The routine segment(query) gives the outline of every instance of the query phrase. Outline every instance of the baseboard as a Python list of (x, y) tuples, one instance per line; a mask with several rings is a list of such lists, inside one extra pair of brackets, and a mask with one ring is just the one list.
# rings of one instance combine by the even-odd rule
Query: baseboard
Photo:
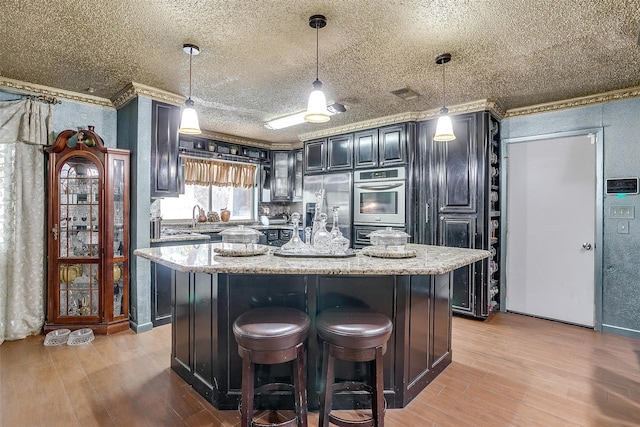
[(602, 324), (602, 332), (616, 334), (634, 338), (640, 338), (640, 331), (621, 327), (610, 325)]
[(142, 324), (138, 324), (133, 321), (130, 320), (130, 327), (133, 331), (137, 333), (141, 333), (149, 331), (153, 329), (153, 323), (149, 322)]

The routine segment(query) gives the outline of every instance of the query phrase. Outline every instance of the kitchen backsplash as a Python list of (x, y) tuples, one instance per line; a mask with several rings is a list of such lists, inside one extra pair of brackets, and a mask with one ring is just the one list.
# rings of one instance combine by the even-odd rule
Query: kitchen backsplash
[(303, 204), (302, 202), (271, 202), (267, 203), (261, 203), (258, 208), (258, 215), (263, 215), (272, 216), (282, 214), (286, 214), (290, 216), (292, 212), (298, 212), (302, 214)]

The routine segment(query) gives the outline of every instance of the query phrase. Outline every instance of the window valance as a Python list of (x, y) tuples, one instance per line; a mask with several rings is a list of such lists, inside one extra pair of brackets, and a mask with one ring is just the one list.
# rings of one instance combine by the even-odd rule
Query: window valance
[(255, 185), (256, 165), (218, 161), (214, 160), (190, 158), (188, 156), (185, 160), (185, 183), (193, 185), (214, 185), (222, 187), (230, 186), (234, 187), (251, 188)]

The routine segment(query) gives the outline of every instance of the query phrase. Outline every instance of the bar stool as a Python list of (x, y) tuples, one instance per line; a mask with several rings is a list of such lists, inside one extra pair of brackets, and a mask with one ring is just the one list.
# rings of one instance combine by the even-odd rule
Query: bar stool
[[(382, 356), (387, 349), (387, 344), (393, 325), (387, 316), (368, 309), (351, 308), (353, 309), (331, 309), (323, 311), (316, 319), (316, 327), (320, 338), (324, 341), (323, 348), (322, 369), (323, 383), (320, 398), (320, 418), (317, 427), (327, 427), (329, 422), (341, 426), (380, 427), (384, 426), (384, 415), (385, 411), (384, 388), (382, 372)], [(367, 419), (353, 420), (346, 420), (331, 413), (334, 393), (342, 390), (359, 391), (364, 390), (369, 392), (371, 396), (371, 407), (372, 417)], [(372, 385), (354, 382), (334, 383), (335, 379), (334, 365), (336, 359), (357, 362), (369, 362)]]
[[(276, 426), (283, 427), (297, 425), (307, 427), (307, 397), (305, 379), (304, 356), (304, 342), (307, 337), (310, 323), (308, 315), (297, 309), (282, 307), (264, 307), (250, 310), (240, 315), (233, 324), (233, 331), (238, 347), (238, 352), (242, 359), (242, 392), (240, 408), (242, 427), (261, 426)], [(263, 424), (253, 420), (254, 395), (263, 391), (280, 391), (284, 389), (293, 390), (294, 394), (296, 416), (288, 420), (278, 423)], [(293, 362), (293, 385), (277, 383), (266, 384), (254, 390), (255, 364), (265, 364), (272, 365), (286, 362)]]

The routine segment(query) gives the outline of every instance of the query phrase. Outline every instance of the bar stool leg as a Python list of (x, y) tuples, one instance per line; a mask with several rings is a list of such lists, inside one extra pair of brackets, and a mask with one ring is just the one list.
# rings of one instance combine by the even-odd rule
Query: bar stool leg
[(384, 427), (384, 396), (383, 373), (383, 358), (382, 347), (377, 347), (375, 350), (375, 359), (370, 364), (371, 368), (372, 390), (372, 414), (374, 422), (374, 426), (380, 427)]
[(254, 375), (255, 366), (252, 362), (250, 352), (243, 348), (242, 362), (243, 364), (242, 370), (243, 374), (242, 378), (241, 415), (241, 427), (251, 427), (253, 420), (254, 392)]
[(321, 400), (320, 404), (321, 408), (319, 415), (319, 427), (329, 427), (329, 413), (331, 412), (332, 404), (332, 391), (334, 379), (334, 359), (330, 352), (330, 347), (329, 343), (325, 341), (323, 345), (323, 366), (322, 370), (324, 377), (323, 388), (320, 396)]
[(297, 356), (295, 361), (294, 376), (294, 388), (296, 412), (298, 419), (298, 425), (301, 427), (307, 427), (307, 397), (305, 377), (304, 358), (304, 346), (301, 344), (297, 346)]

